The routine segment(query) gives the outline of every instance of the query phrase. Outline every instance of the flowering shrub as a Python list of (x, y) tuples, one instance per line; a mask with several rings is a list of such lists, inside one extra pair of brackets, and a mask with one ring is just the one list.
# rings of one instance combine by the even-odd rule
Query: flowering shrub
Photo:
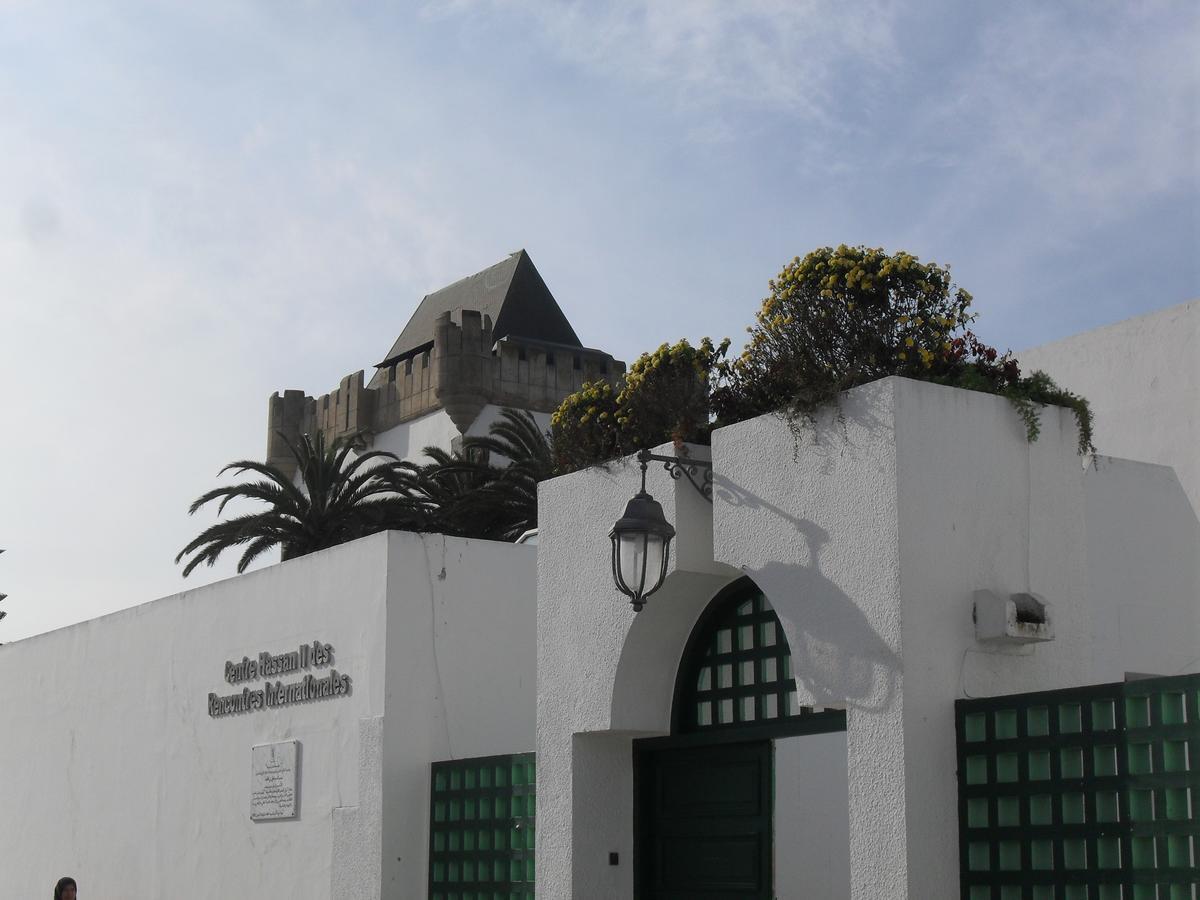
[(684, 339), (673, 345), (663, 344), (655, 352), (644, 354), (631, 366), (618, 393), (605, 381), (586, 383), (581, 390), (567, 397), (551, 418), (551, 434), (556, 465), (560, 471), (571, 471), (644, 448), (670, 441), (706, 442), (712, 426), (709, 404), (711, 373), (728, 348), (728, 340), (717, 346), (705, 337), (696, 348)]
[(880, 249), (842, 247), (823, 248), (790, 262), (770, 285), (770, 293), (761, 305), (744, 352), (720, 368), (722, 384), (715, 392), (714, 405), (720, 422), (732, 422), (784, 407), (805, 414), (850, 387), (893, 374), (923, 377), (952, 349), (954, 340), (971, 320), (971, 295), (952, 284), (949, 270), (902, 252), (890, 256)]
[(622, 445), (627, 452), (645, 447), (651, 447), (665, 442), (706, 441), (711, 430), (709, 401), (711, 372), (724, 356), (729, 344), (727, 339), (716, 347), (707, 336), (694, 348), (684, 339), (673, 345), (664, 344), (652, 353), (642, 355), (630, 368), (617, 399), (617, 419)]
[(910, 253), (841, 245), (794, 258), (773, 281), (749, 331), (750, 338), (740, 357), (727, 360), (728, 339), (717, 345), (707, 338), (694, 348), (685, 340), (643, 355), (631, 367), (619, 391), (605, 382), (591, 382), (565, 400), (552, 417), (552, 440), (556, 469), (564, 473), (670, 440), (707, 442), (710, 428), (781, 410), (793, 421), (804, 419), (847, 389), (892, 374), (1005, 396), (1023, 418), (1030, 441), (1038, 437), (1040, 404), (1071, 407), (1079, 427), (1079, 453), (1094, 453), (1091, 412), (1086, 400), (1060, 388), (1042, 371), (1023, 376), (1011, 352), (1001, 353), (979, 340), (969, 327), (974, 320), (971, 294), (953, 284), (949, 268), (921, 262)]
[(804, 418), (848, 388), (889, 375), (899, 375), (1007, 396), (1024, 420), (1030, 441), (1038, 437), (1038, 404), (1066, 405), (1074, 411), (1080, 430), (1079, 453), (1094, 452), (1091, 417), (1086, 400), (1061, 389), (1042, 371), (1023, 378), (1012, 353), (1001, 354), (980, 341), (968, 327), (974, 319), (971, 294), (953, 284), (948, 268), (922, 263), (909, 253), (843, 246), (821, 249), (790, 262), (770, 285), (770, 294), (762, 303), (743, 354), (718, 366), (719, 381), (711, 401), (720, 425), (778, 410)]
[(568, 396), (551, 416), (551, 441), (554, 464), (559, 473), (571, 472), (620, 455), (620, 444), (617, 428), (616, 392), (607, 381), (585, 382), (580, 390)]

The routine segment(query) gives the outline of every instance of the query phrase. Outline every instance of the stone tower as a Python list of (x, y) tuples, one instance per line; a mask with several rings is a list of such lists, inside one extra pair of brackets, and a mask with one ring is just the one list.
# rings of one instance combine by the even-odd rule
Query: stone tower
[(446, 414), (459, 434), (465, 434), (487, 405), (549, 413), (586, 382), (604, 379), (614, 384), (624, 375), (625, 365), (602, 351), (584, 348), (524, 249), (492, 266), (425, 297), (368, 382), (362, 370), (344, 377), (335, 390), (315, 398), (298, 389), (273, 394), (269, 400), (267, 461), (288, 470), (294, 465), (282, 435), (295, 442), (302, 434), (321, 432), (328, 439), (351, 436), (370, 446), (377, 436), (433, 415)]

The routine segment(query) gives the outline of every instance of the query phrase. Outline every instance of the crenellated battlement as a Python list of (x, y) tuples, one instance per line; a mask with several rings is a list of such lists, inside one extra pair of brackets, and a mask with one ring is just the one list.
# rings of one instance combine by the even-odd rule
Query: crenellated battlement
[(322, 433), (329, 439), (354, 435), (369, 444), (376, 434), (443, 408), (464, 435), (487, 404), (551, 413), (568, 395), (580, 389), (585, 382), (603, 379), (615, 384), (624, 376), (625, 364), (600, 351), (509, 335), (494, 341), (492, 317), (475, 310), (462, 309), (456, 317), (447, 311), (435, 319), (432, 342), (381, 362), (369, 386), (365, 383), (363, 370), (344, 377), (335, 390), (315, 398), (293, 389), (269, 398), (268, 462), (289, 470), (295, 466), (279, 431), (295, 442), (304, 433)]

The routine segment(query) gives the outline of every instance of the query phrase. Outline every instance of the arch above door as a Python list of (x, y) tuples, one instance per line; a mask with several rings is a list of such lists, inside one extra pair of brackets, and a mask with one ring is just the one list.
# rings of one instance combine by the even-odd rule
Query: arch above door
[(799, 705), (792, 667), (792, 654), (782, 627), (766, 595), (746, 576), (725, 587), (710, 602), (694, 626), (679, 664), (672, 707), (672, 736), (706, 736), (716, 739), (749, 739), (845, 730), (845, 710), (825, 710)]

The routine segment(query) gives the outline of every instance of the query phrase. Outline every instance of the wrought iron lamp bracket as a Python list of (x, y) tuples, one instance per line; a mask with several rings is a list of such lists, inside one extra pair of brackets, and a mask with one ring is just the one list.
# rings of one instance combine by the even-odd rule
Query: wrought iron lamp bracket
[(669, 456), (654, 454), (647, 450), (640, 450), (636, 457), (642, 468), (643, 478), (643, 492), (646, 466), (650, 462), (661, 462), (668, 473), (675, 480), (685, 477), (707, 502), (712, 503), (713, 489), (713, 469), (711, 461), (692, 459), (687, 457)]

